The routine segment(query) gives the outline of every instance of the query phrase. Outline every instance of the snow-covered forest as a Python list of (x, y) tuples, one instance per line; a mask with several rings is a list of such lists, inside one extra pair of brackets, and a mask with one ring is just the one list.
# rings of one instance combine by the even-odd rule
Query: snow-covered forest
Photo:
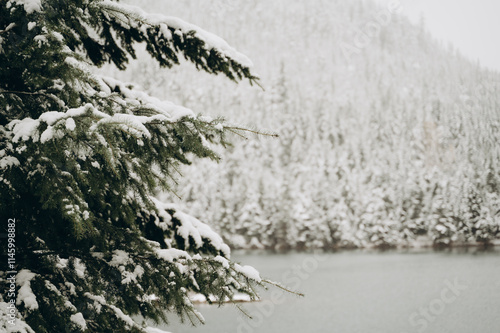
[(226, 0), (191, 1), (136, 1), (149, 10), (169, 11), (219, 34), (251, 58), (261, 78), (262, 90), (221, 80), (183, 67), (167, 73), (159, 71), (155, 64), (145, 59), (135, 64), (125, 73), (114, 73), (123, 79), (138, 82), (152, 94), (170, 99), (211, 116), (221, 115), (260, 129), (276, 131), (280, 138), (252, 137), (235, 141), (234, 147), (222, 152), (222, 162), (200, 161), (182, 171), (175, 194), (166, 199), (179, 201), (191, 213), (207, 221), (235, 248), (287, 249), (472, 245), (488, 245), (498, 240), (500, 233), (499, 160), (500, 93), (500, 75), (466, 59), (452, 46), (436, 42), (422, 24), (414, 25), (398, 13), (397, 3), (392, 6), (378, 6), (370, 1), (300, 1)]
[[(357, 269), (341, 268), (352, 259), (335, 255), (365, 251), (290, 251), (284, 261), (279, 252), (289, 250), (477, 246), (480, 250), (500, 244), (500, 133), (500, 74), (466, 59), (452, 46), (436, 41), (426, 29), (424, 20), (415, 25), (402, 15), (400, 2), (378, 3), (371, 0), (181, 0), (9, 0), (0, 2), (0, 215), (2, 222), (0, 257), (0, 332), (18, 333), (51, 332), (121, 332), (154, 333), (170, 331), (172, 317), (194, 325), (206, 322), (195, 301), (233, 305), (255, 323), (240, 322), (237, 330), (260, 327), (279, 304), (294, 305), (274, 296), (304, 296), (301, 288), (318, 287), (311, 302), (341, 318), (313, 310), (314, 314), (328, 318), (327, 325), (360, 324), (359, 318), (379, 307), (394, 317), (390, 306), (400, 306), (400, 318), (414, 327), (428, 323), (414, 320), (420, 301), (409, 301), (417, 295), (439, 314), (470, 285), (480, 309), (496, 311), (494, 270), (475, 272), (488, 278), (480, 280), (464, 270), (449, 271), (438, 256), (428, 275), (447, 285), (432, 302), (427, 280), (413, 279), (404, 266), (396, 267), (385, 257), (358, 256)], [(244, 299), (273, 309), (255, 318), (236, 303)], [(239, 259), (262, 265), (268, 272), (280, 265), (283, 279), (276, 282)], [(231, 249), (262, 249), (274, 251), (252, 251), (252, 256), (231, 255)], [(386, 301), (377, 287), (386, 282), (384, 294), (396, 296), (398, 302)], [(368, 325), (380, 328), (386, 317), (377, 315)], [(376, 303), (350, 294), (367, 295), (375, 288)], [(469, 267), (491, 267), (492, 256)], [(417, 272), (427, 269), (417, 257)], [(396, 295), (399, 290), (411, 291), (407, 296)], [(271, 297), (261, 290), (271, 286)], [(457, 297), (442, 299), (447, 291)], [(384, 279), (366, 279), (369, 273)], [(285, 323), (299, 329), (289, 317)], [(346, 288), (353, 279), (354, 293)]]

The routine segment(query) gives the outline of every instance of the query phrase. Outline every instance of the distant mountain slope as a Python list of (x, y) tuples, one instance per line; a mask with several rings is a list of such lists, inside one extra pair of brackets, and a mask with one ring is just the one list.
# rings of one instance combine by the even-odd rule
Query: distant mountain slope
[(178, 1), (135, 1), (148, 9), (183, 17), (222, 36), (253, 60), (266, 91), (253, 87), (239, 87), (207, 76), (199, 79), (199, 74), (182, 67), (173, 71), (159, 71), (146, 58), (123, 75), (132, 77), (156, 95), (175, 100), (197, 111), (213, 115), (224, 115), (232, 120), (278, 131), (280, 139), (254, 138), (238, 140), (219, 165), (196, 162), (199, 168), (188, 172), (178, 191), (192, 213), (211, 217), (211, 223), (236, 247), (292, 248), (385, 247), (418, 245), (487, 244), (496, 241), (500, 234), (500, 177), (499, 173), (500, 75), (469, 62), (451, 47), (437, 43), (422, 26), (415, 26), (397, 14), (397, 7), (379, 7), (370, 1), (215, 0), (210, 2), (198, 0)]

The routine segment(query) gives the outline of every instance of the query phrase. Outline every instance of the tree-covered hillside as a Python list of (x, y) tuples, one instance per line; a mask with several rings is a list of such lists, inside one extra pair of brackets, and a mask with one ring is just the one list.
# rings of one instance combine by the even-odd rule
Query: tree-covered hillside
[(189, 1), (138, 1), (159, 12), (173, 7), (177, 14), (224, 36), (254, 60), (265, 90), (251, 90), (190, 71), (162, 73), (149, 61), (142, 62), (123, 75), (141, 81), (145, 89), (208, 114), (220, 114), (277, 131), (280, 139), (241, 140), (224, 154), (220, 164), (202, 161), (182, 173), (188, 181), (179, 183), (177, 193), (188, 203), (186, 208), (195, 215), (205, 217), (235, 247), (291, 248), (386, 247), (415, 245), (488, 244), (498, 239), (500, 219), (499, 173), (500, 75), (465, 59), (452, 46), (440, 44), (430, 36), (423, 25), (413, 25), (398, 13), (397, 5), (379, 7), (370, 1), (302, 1), (294, 0), (210, 1), (193, 0)]

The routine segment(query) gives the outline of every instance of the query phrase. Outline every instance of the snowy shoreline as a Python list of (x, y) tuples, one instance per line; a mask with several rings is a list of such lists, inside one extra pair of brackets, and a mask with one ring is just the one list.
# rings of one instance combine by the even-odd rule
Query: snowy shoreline
[(494, 249), (492, 250), (500, 249), (500, 239), (493, 240), (488, 243), (474, 242), (461, 242), (439, 243), (433, 243), (431, 239), (426, 239), (405, 244), (393, 245), (384, 244), (384, 245), (367, 244), (364, 246), (355, 246), (349, 245), (345, 246), (317, 247), (304, 247), (298, 248), (294, 247), (284, 248), (248, 247), (232, 247), (232, 253), (250, 253), (261, 252), (265, 253), (270, 252), (282, 253), (297, 252), (323, 251), (326, 253), (340, 251), (386, 251), (395, 250), (393, 251), (403, 250), (412, 252), (421, 250), (426, 251), (438, 251), (468, 249), (487, 250)]

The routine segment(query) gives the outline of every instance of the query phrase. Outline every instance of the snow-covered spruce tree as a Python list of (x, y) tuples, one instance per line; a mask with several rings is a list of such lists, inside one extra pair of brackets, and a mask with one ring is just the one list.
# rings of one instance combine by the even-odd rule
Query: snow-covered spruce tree
[[(252, 83), (258, 79), (251, 72), (251, 62), (219, 38), (195, 26), (173, 17), (146, 14), (139, 8), (107, 0), (1, 0), (0, 5), (0, 213), (3, 228), (7, 230), (8, 222), (15, 222), (15, 255), (2, 237), (0, 276), (2, 286), (10, 286), (15, 277), (14, 296), (5, 287), (0, 295), (0, 332), (158, 332), (130, 318), (145, 318), (158, 322), (167, 321), (167, 313), (172, 312), (193, 322), (203, 321), (187, 297), (190, 292), (216, 296), (220, 300), (231, 299), (235, 292), (242, 292), (256, 298), (253, 286), (265, 283), (255, 269), (232, 262), (228, 246), (205, 224), (154, 198), (155, 190), (167, 190), (179, 163), (189, 164), (192, 157), (218, 159), (209, 144), (226, 144), (225, 133), (235, 130), (221, 120), (198, 116), (188, 109), (154, 98), (130, 85), (93, 73), (92, 67), (111, 63), (124, 70), (129, 59), (135, 57), (134, 44), (144, 43), (150, 55), (164, 67), (176, 66), (183, 58), (208, 73), (225, 75), (234, 82), (247, 79)], [(11, 260), (12, 266), (7, 266), (7, 255)], [(9, 308), (15, 302), (16, 311)]]

